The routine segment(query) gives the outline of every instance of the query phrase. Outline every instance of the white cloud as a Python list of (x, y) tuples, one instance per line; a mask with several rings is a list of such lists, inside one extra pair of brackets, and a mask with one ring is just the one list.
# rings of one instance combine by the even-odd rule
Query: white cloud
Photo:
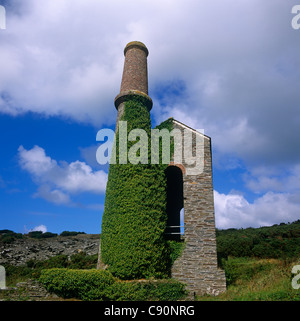
[(300, 193), (290, 194), (292, 193), (277, 193), (269, 192), (258, 198), (252, 203), (250, 203), (245, 199), (243, 195), (235, 194), (224, 194), (214, 191), (216, 226), (221, 229), (232, 228), (269, 226), (276, 223), (287, 222), (291, 222), (299, 219), (300, 207)]
[(44, 225), (40, 225), (38, 226), (37, 226), (30, 230), (29, 232), (36, 231), (40, 231), (44, 233), (48, 232), (47, 231), (47, 227)]
[[(179, 79), (186, 85), (186, 96), (179, 95), (174, 103), (181, 107), (182, 113), (195, 120), (197, 128), (205, 128), (210, 135), (217, 135), (215, 141), (218, 147), (233, 151), (240, 147), (243, 138), (244, 146), (251, 142), (257, 150), (264, 151), (260, 142), (257, 147), (253, 140), (270, 141), (272, 137), (278, 137), (275, 128), (281, 123), (281, 129), (297, 110), (299, 79), (299, 44), (297, 34), (290, 26), (292, 1), (271, 0), (267, 1), (253, 0), (237, 4), (235, 0), (190, 1), (170, 1), (146, 0), (142, 2), (136, 0), (126, 1), (116, 0), (107, 2), (90, 0), (83, 1), (75, 0), (29, 0), (25, 2), (15, 1), (15, 7), (20, 7), (18, 14), (10, 14), (7, 28), (1, 40), (0, 109), (5, 113), (16, 114), (28, 111), (43, 113), (47, 115), (64, 115), (80, 121), (86, 121), (95, 124), (112, 123), (116, 120), (113, 99), (119, 90), (123, 63), (123, 49), (126, 43), (133, 40), (142, 40), (150, 49), (149, 64), (150, 95), (156, 100), (156, 88)], [(154, 106), (154, 114), (166, 113), (165, 107)], [(239, 149), (240, 155), (252, 155), (246, 147)], [(274, 126), (270, 126), (270, 112), (274, 120)], [(235, 136), (241, 133), (241, 139)], [(281, 113), (284, 105), (285, 112)], [(300, 127), (295, 124), (294, 129)]]
[(247, 187), (252, 191), (256, 193), (260, 193), (265, 192), (270, 190), (280, 192), (289, 192), (291, 193), (300, 192), (300, 179), (299, 181), (300, 173), (300, 163), (295, 165), (284, 168), (271, 167), (261, 166), (252, 169), (250, 173), (245, 175), (244, 179)]
[[(213, 138), (213, 143), (219, 153), (230, 153), (258, 166), (263, 161), (274, 163), (299, 160), (299, 156), (294, 147), (300, 134), (298, 111), (300, 76), (298, 67), (300, 63), (298, 34), (290, 26), (292, 1), (271, 0), (267, 1), (253, 0), (238, 4), (233, 0), (198, 1), (194, 0), (184, 1), (132, 0), (128, 2), (117, 0), (108, 2), (88, 0), (83, 2), (78, 0), (30, 0), (26, 2), (14, 1), (14, 7), (19, 8), (18, 14), (10, 13), (5, 32), (1, 34), (0, 55), (0, 111), (14, 115), (28, 111), (42, 113), (46, 115), (63, 115), (79, 121), (89, 122), (95, 125), (112, 124), (117, 116), (112, 100), (119, 91), (123, 64), (123, 49), (126, 43), (133, 40), (143, 41), (149, 47), (149, 84), (150, 95), (155, 102), (152, 112), (158, 122), (170, 116), (174, 116), (196, 128), (204, 128), (206, 133)], [(169, 85), (168, 94), (162, 99), (157, 93)], [(178, 82), (184, 84), (183, 88), (178, 88)]]
[[(291, 28), (293, 0), (246, 0), (238, 2), (234, 0), (213, 0), (209, 1), (187, 0), (104, 1), (84, 0), (14, 0), (7, 13), (7, 29), (1, 33), (0, 52), (0, 112), (12, 115), (18, 115), (29, 111), (49, 115), (63, 116), (79, 122), (87, 122), (97, 126), (114, 123), (117, 115), (112, 101), (119, 91), (123, 64), (123, 48), (129, 41), (139, 40), (145, 43), (149, 49), (149, 93), (155, 103), (151, 112), (157, 122), (173, 116), (195, 128), (204, 128), (206, 134), (211, 136), (216, 159), (223, 160), (222, 166), (239, 167), (241, 159), (251, 173), (246, 186), (254, 191), (266, 193), (271, 190), (282, 196), (288, 205), (288, 194), (295, 195), (298, 186), (297, 174), (292, 170), (300, 161), (300, 155), (297, 148), (300, 134), (299, 99), (300, 76), (299, 33)], [(23, 168), (29, 172), (40, 186), (37, 195), (62, 203), (68, 203), (68, 194), (86, 191), (100, 193), (104, 191), (106, 176), (102, 171), (92, 171), (91, 167), (82, 162), (60, 163), (46, 155), (43, 149), (37, 147), (30, 150), (18, 151), (23, 157), (20, 161)], [(253, 208), (254, 204), (247, 204), (245, 199), (226, 196), (221, 207), (231, 217), (227, 210), (230, 206), (236, 214), (246, 215), (245, 222), (250, 219), (249, 212), (240, 210)], [(253, 174), (257, 167), (281, 169), (285, 165), (287, 177), (282, 174)], [(230, 164), (224, 164), (228, 156)], [(161, 97), (167, 87), (167, 93)]]
[[(101, 123), (114, 120), (114, 112), (113, 100), (118, 91), (121, 76), (119, 71), (122, 67), (122, 55), (115, 56), (114, 52), (118, 46), (118, 36), (112, 37), (114, 33), (113, 23), (109, 24), (109, 13), (112, 14), (113, 7), (107, 8), (106, 3), (89, 0), (84, 2), (80, 1), (38, 1), (30, 0), (22, 5), (21, 14), (9, 14), (6, 32), (2, 33), (0, 61), (1, 70), (0, 81), (0, 111), (14, 115), (28, 111), (42, 113), (48, 115), (61, 115), (70, 117), (76, 120), (94, 123)], [(15, 6), (19, 6), (19, 1), (15, 1)], [(111, 33), (106, 34), (107, 26)]]
[(50, 186), (46, 185), (41, 185), (38, 189), (38, 190), (33, 196), (34, 198), (38, 198), (39, 197), (44, 199), (48, 201), (49, 202), (59, 205), (64, 204), (70, 204), (71, 201), (69, 195), (57, 189), (55, 189), (51, 190)]
[(19, 152), (19, 163), (21, 168), (29, 172), (32, 176), (35, 182), (40, 185), (36, 194), (33, 195), (36, 197), (41, 197), (51, 202), (58, 204), (66, 204), (70, 202), (69, 193), (72, 194), (87, 192), (91, 193), (100, 194), (104, 193), (105, 191), (107, 179), (107, 173), (101, 170), (97, 171), (93, 171), (91, 167), (84, 162), (76, 161), (69, 164), (63, 161), (59, 163), (47, 156), (44, 149), (38, 146), (34, 146), (31, 150), (27, 150), (21, 145), (18, 150)]
[(32, 174), (37, 177), (43, 176), (44, 174), (48, 173), (53, 169), (57, 168), (57, 162), (46, 155), (44, 149), (43, 149), (38, 146), (34, 146), (31, 150), (27, 150), (22, 146), (21, 145), (18, 149), (19, 153), (19, 162), (22, 168), (26, 170)]

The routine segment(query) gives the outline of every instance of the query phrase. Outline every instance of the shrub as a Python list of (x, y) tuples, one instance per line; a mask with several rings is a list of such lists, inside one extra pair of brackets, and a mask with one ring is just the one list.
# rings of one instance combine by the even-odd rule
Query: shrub
[(11, 230), (5, 229), (1, 230), (0, 229), (0, 234), (14, 234), (16, 233)]
[(113, 284), (116, 280), (108, 271), (98, 270), (79, 270), (57, 269), (52, 269), (48, 270), (42, 270), (39, 280), (45, 287), (47, 291), (52, 292), (64, 298), (77, 298), (83, 300), (102, 300), (106, 299), (105, 290), (109, 285)]
[(223, 258), (227, 258), (228, 256), (239, 257), (247, 257), (276, 258), (299, 258), (300, 249), (300, 227), (299, 220), (295, 222), (286, 224), (282, 223), (279, 225), (275, 225), (267, 227), (240, 229), (217, 230), (217, 248), (219, 261)]
[(58, 235), (55, 233), (47, 232), (43, 233), (42, 231), (31, 231), (33, 232), (29, 232), (28, 235), (31, 238), (39, 239), (44, 238), (48, 238), (55, 237)]
[(27, 267), (35, 269), (37, 273), (40, 273), (40, 270), (45, 269), (59, 268), (80, 269), (91, 269), (96, 267), (98, 256), (97, 254), (93, 255), (87, 255), (84, 251), (76, 254), (71, 255), (70, 258), (66, 255), (59, 255), (55, 256), (43, 261), (39, 261), (34, 259), (32, 259), (26, 262)]
[(57, 235), (57, 233), (46, 232), (42, 234), (41, 237), (42, 238), (47, 238), (56, 237)]
[(28, 235), (30, 238), (36, 238), (38, 239), (42, 237), (40, 236), (44, 233), (41, 231), (31, 231), (33, 232), (29, 232)]
[(4, 235), (2, 236), (1, 237), (1, 241), (3, 244), (7, 244), (12, 243), (15, 239), (16, 238), (12, 235)]
[(59, 235), (62, 236), (75, 236), (79, 234), (87, 234), (84, 232), (68, 231), (64, 231)]
[(68, 267), (70, 263), (67, 255), (56, 255), (58, 256), (51, 257), (48, 259), (43, 261), (39, 261), (34, 259), (32, 259), (26, 262), (27, 267), (33, 268), (37, 270), (45, 269), (58, 268), (64, 268)]
[(110, 300), (121, 301), (145, 301), (149, 300), (154, 301), (173, 301), (181, 299), (185, 297), (187, 293), (183, 284), (177, 281), (170, 279), (163, 280), (152, 280), (136, 281), (138, 280), (130, 281), (120, 281), (113, 284), (109, 286), (106, 292), (107, 296)]
[(34, 278), (36, 273), (36, 271), (26, 266), (16, 266), (8, 264), (3, 264), (5, 268), (6, 272), (6, 280), (7, 286), (14, 286), (17, 284), (16, 283), (24, 281), (30, 278)]
[(87, 269), (96, 268), (98, 258), (98, 254), (90, 255), (88, 255), (84, 252), (79, 252), (81, 253), (74, 254), (70, 257), (70, 261), (67, 263), (69, 263), (67, 267), (71, 269)]
[(0, 230), (0, 243), (6, 244), (11, 243), (15, 241), (15, 239), (19, 239), (23, 238), (23, 235), (20, 233), (16, 233), (10, 230), (6, 229), (2, 230)]
[(39, 280), (47, 290), (65, 298), (77, 298), (83, 300), (111, 300), (120, 301), (129, 300), (134, 301), (157, 300), (177, 300), (183, 298), (187, 293), (183, 284), (175, 280), (170, 279), (166, 280), (145, 280), (123, 281), (113, 277), (110, 272), (102, 270), (78, 270), (58, 269), (42, 270)]

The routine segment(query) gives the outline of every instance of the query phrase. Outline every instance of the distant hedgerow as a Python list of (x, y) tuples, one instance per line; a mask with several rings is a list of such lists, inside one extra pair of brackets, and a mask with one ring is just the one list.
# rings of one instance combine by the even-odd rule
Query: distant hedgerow
[(79, 234), (87, 234), (84, 232), (68, 231), (64, 231), (59, 235), (62, 236), (75, 236)]

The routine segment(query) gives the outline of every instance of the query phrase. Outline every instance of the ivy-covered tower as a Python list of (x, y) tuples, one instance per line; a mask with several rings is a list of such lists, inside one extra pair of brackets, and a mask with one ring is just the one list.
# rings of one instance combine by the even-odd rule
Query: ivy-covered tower
[[(226, 290), (225, 273), (218, 268), (217, 258), (212, 169), (211, 138), (171, 117), (157, 126), (155, 130), (167, 132), (172, 136), (166, 154), (170, 153), (170, 158), (163, 162), (162, 143), (154, 156), (159, 156), (159, 164), (151, 164), (152, 157), (150, 111), (152, 107), (152, 101), (148, 94), (147, 58), (148, 50), (142, 42), (131, 42), (124, 48), (125, 60), (120, 92), (114, 100), (118, 112), (115, 136), (116, 163), (110, 164), (102, 224), (101, 241), (101, 262), (116, 276), (123, 279), (134, 279), (151, 277), (160, 278), (171, 277), (185, 283), (190, 296), (208, 294), (216, 295)], [(143, 129), (148, 139), (143, 139), (138, 135), (132, 135), (135, 129)], [(137, 161), (133, 163), (130, 157), (133, 153)], [(168, 240), (177, 241), (176, 246)]]
[[(170, 275), (170, 257), (164, 235), (167, 223), (166, 204), (166, 178), (159, 165), (151, 165), (150, 159), (151, 139), (151, 128), (150, 111), (152, 107), (152, 101), (148, 94), (148, 86), (147, 63), (148, 50), (142, 42), (130, 42), (124, 49), (125, 60), (120, 93), (115, 99), (115, 106), (118, 112), (115, 137), (116, 149), (116, 164), (110, 164), (102, 224), (101, 239), (101, 260), (115, 276), (125, 279), (129, 279), (149, 277), (163, 278)], [(148, 135), (148, 144), (142, 147), (146, 148), (146, 157), (136, 164), (132, 164), (119, 153), (120, 149), (124, 148), (124, 141), (120, 141), (119, 132), (120, 128), (119, 121), (126, 122), (127, 134), (134, 129), (143, 129)], [(125, 148), (129, 151), (130, 147), (138, 141), (126, 142)]]

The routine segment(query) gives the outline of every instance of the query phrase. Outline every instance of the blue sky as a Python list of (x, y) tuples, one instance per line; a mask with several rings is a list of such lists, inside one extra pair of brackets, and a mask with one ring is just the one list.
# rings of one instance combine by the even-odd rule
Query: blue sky
[(300, 218), (300, 155), (299, 151), (300, 121), (299, 105), (300, 99), (300, 30), (291, 28), (292, 8), (298, 2), (291, 0), (216, 0), (114, 1), (78, 0), (13, 0), (0, 2), (6, 9), (6, 30), (0, 30), (0, 126), (1, 130), (0, 187), (0, 229), (9, 229), (23, 233), (33, 229), (39, 229), (60, 233), (65, 230), (74, 230), (100, 234), (108, 167), (97, 164), (95, 157), (97, 147), (96, 134), (100, 128), (114, 128), (116, 112), (113, 102), (115, 96), (119, 93), (124, 59), (123, 50), (127, 43), (134, 40), (142, 41), (149, 48), (149, 93), (154, 103), (151, 115), (153, 127), (170, 116), (194, 128), (203, 128), (212, 139), (215, 207), (217, 227), (222, 228), (271, 225), (277, 223), (294, 221)]

